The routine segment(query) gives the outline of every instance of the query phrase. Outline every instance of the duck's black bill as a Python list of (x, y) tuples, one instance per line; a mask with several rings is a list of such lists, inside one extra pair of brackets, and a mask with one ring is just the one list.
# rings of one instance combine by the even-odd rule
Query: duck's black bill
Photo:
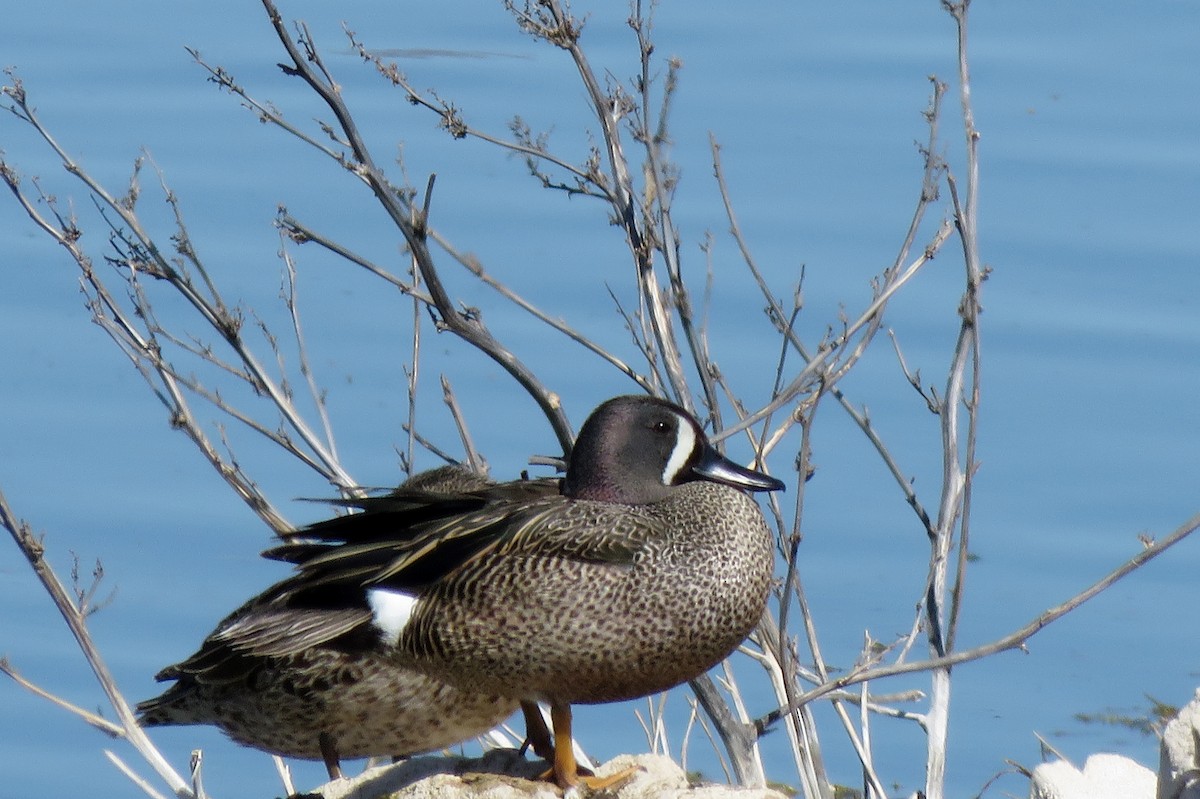
[(726, 458), (710, 446), (706, 446), (697, 462), (692, 466), (692, 471), (697, 477), (752, 491), (776, 491), (785, 490), (785, 484), (781, 481), (763, 473), (746, 468)]

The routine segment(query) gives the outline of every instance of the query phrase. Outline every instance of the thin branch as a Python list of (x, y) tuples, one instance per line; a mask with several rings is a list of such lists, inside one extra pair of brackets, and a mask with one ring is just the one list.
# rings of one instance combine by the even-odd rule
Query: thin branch
[[(330, 480), (343, 487), (352, 487), (355, 483), (325, 447), (294, 406), (282, 386), (272, 379), (241, 336), (241, 320), (230, 313), (218, 294), (203, 295), (196, 287), (186, 271), (181, 271), (161, 252), (155, 241), (143, 227), (129, 200), (115, 198), (86, 171), (77, 164), (42, 124), (19, 82), (14, 80), (14, 86), (6, 87), (6, 94), (14, 100), (13, 112), (33, 128), (55, 153), (64, 168), (88, 188), (118, 240), (127, 247), (122, 265), (129, 269), (128, 280), (133, 283), (139, 270), (167, 282), (236, 353), (254, 387), (269, 397), (288, 425), (311, 450)], [(43, 219), (21, 193), (13, 171), (5, 168), (4, 178), (34, 221), (70, 252), (105, 309), (120, 321), (121, 332), (143, 352), (148, 347), (94, 271), (88, 258), (77, 245), (81, 233), (73, 223), (61, 219), (57, 227)], [(175, 198), (160, 172), (159, 178), (168, 202), (176, 213), (178, 250), (202, 276), (207, 292), (215, 292), (215, 288), (190, 245)], [(124, 231), (108, 217), (110, 212), (120, 218)]]
[(298, 353), (300, 371), (306, 382), (311, 399), (318, 412), (330, 454), (336, 460), (340, 460), (337, 450), (336, 442), (325, 399), (325, 391), (318, 386), (313, 372), (301, 321), (297, 299), (297, 274), (294, 261), (286, 248), (284, 235), (280, 232), (280, 256), (284, 262), (286, 278), (285, 288), (283, 298), (292, 322), (292, 330)]
[(63, 698), (49, 692), (22, 676), (5, 657), (0, 657), (0, 671), (29, 692), (58, 706), (79, 717), (89, 724), (110, 737), (122, 738), (126, 735), (123, 727), (99, 715), (78, 706)]
[(1024, 649), (1025, 643), (1037, 633), (1101, 593), (1113, 584), (1181, 541), (1200, 527), (1199, 512), (1165, 538), (1150, 545), (1100, 580), (1060, 604), (1047, 609), (1023, 626), (996, 640), (974, 648), (953, 652), (945, 657), (876, 667), (854, 669), (797, 697), (790, 705), (779, 708), (752, 722), (758, 732), (764, 732), (787, 714), (793, 706), (800, 706), (835, 691), (864, 682), (889, 677), (950, 667), (1014, 649)]
[(297, 794), (289, 766), (283, 758), (277, 755), (272, 755), (272, 759), (284, 790), (286, 796), (293, 796)]
[[(964, 251), (965, 291), (958, 310), (962, 321), (940, 411), (943, 447), (942, 497), (935, 527), (936, 533), (931, 539), (930, 573), (925, 605), (930, 650), (935, 658), (943, 658), (953, 650), (967, 570), (970, 521), (969, 516), (976, 464), (974, 460), (980, 393), (980, 365), (979, 294), (984, 275), (979, 262), (976, 210), (978, 183), (978, 135), (973, 122), (967, 52), (967, 10), (970, 0), (954, 3), (943, 0), (943, 6), (955, 20), (957, 32), (958, 76), (963, 122), (967, 143), (968, 194), (965, 206), (960, 201), (953, 173), (947, 173), (959, 236)], [(930, 706), (925, 718), (928, 735), (925, 790), (929, 799), (943, 799), (949, 729), (950, 667), (932, 669)], [(945, 607), (950, 551), (957, 526), (959, 553), (949, 609)], [(960, 455), (960, 409), (965, 404), (967, 413), (965, 454)], [(971, 364), (970, 396), (966, 396), (967, 364)]]
[(104, 754), (109, 761), (136, 786), (151, 799), (165, 799), (164, 795), (155, 789), (147, 780), (137, 773), (121, 758), (111, 750), (105, 749)]
[(14, 515), (4, 495), (0, 489), (0, 523), (12, 537), (65, 621), (115, 712), (125, 737), (144, 759), (181, 799), (192, 799), (193, 795), (183, 778), (172, 768), (138, 724), (131, 708), (118, 688), (86, 625), (86, 617), (72, 601), (69, 593), (45, 559), (43, 541), (32, 532), (28, 525)]
[(713, 438), (718, 441), (753, 426), (785, 406), (790, 405), (800, 393), (810, 390), (817, 377), (859, 331), (875, 322), (893, 296), (929, 263), (953, 230), (953, 224), (946, 220), (937, 230), (922, 255), (912, 261), (905, 270), (888, 282), (855, 321), (848, 323), (836, 338), (824, 344), (814, 352), (802, 370), (767, 404), (716, 434)]
[(471, 471), (481, 475), (488, 473), (488, 466), (486, 460), (480, 455), (475, 446), (465, 419), (459, 406), (448, 378), (444, 374), (441, 378), (441, 386), (443, 394), (443, 400), (449, 409), (458, 430)]
[[(604, 152), (609, 168), (607, 187), (610, 193), (614, 220), (623, 229), (634, 264), (635, 273), (650, 332), (646, 340), (653, 340), (669, 381), (672, 397), (685, 407), (692, 409), (692, 403), (669, 316), (654, 268), (655, 241), (639, 222), (631, 169), (624, 151), (621, 134), (621, 123), (634, 109), (634, 103), (619, 86), (607, 92), (602, 89), (585, 53), (578, 43), (583, 25), (568, 13), (558, 0), (543, 0), (535, 10), (522, 11), (507, 1), (506, 6), (526, 31), (556, 46), (568, 53), (580, 77), (603, 136)], [(663, 246), (664, 255), (670, 246)]]
[[(0, 175), (31, 220), (69, 253), (82, 272), (85, 291), (94, 320), (112, 339), (131, 362), (167, 411), (171, 425), (183, 431), (196, 445), (204, 456), (241, 498), (277, 533), (288, 531), (292, 526), (244, 474), (224, 461), (198, 423), (184, 395), (178, 375), (165, 359), (152, 329), (144, 336), (93, 268), (91, 259), (84, 253), (79, 244), (81, 233), (74, 220), (59, 213), (54, 199), (39, 189), (39, 197), (57, 221), (52, 222), (41, 214), (21, 189), (19, 177), (13, 169), (0, 159)], [(131, 272), (131, 286), (136, 297), (138, 289)], [(135, 304), (135, 313), (143, 307)]]
[[(554, 155), (542, 146), (535, 146), (528, 134), (518, 136), (517, 141), (503, 139), (484, 132), (467, 124), (458, 108), (434, 95), (426, 95), (415, 88), (395, 62), (385, 62), (382, 58), (359, 41), (355, 33), (347, 28), (346, 32), (352, 48), (364, 61), (373, 65), (381, 76), (405, 93), (405, 99), (413, 105), (432, 111), (441, 118), (441, 127), (457, 139), (474, 138), (534, 161), (548, 163), (572, 175), (578, 183), (570, 192), (611, 201), (603, 186), (594, 181), (594, 174), (590, 169), (577, 167)], [(543, 184), (549, 184), (549, 180), (543, 179)]]
[(762, 771), (762, 763), (754, 756), (756, 736), (752, 725), (738, 720), (722, 697), (711, 677), (705, 674), (688, 682), (700, 706), (713, 722), (729, 756), (736, 780), (741, 785), (765, 785), (765, 777)]
[(435, 306), (432, 297), (420, 291), (415, 282), (406, 282), (380, 266), (300, 222), (287, 213), (286, 209), (281, 209), (275, 223), (294, 241), (301, 244), (311, 242), (344, 259), (365, 269), (393, 286), (403, 293), (428, 306)]
[(298, 24), (299, 36), (295, 39), (289, 34), (275, 5), (271, 0), (263, 0), (263, 4), (278, 38), (292, 60), (290, 65), (280, 65), (285, 74), (299, 77), (318, 95), (334, 115), (353, 156), (353, 161), (349, 166), (366, 181), (380, 205), (403, 236), (418, 266), (431, 297), (441, 316), (441, 324), (489, 356), (507, 371), (537, 401), (566, 452), (573, 441), (573, 433), (558, 396), (545, 387), (516, 356), (491, 335), (477, 315), (460, 313), (446, 292), (427, 245), (427, 218), (419, 218), (415, 224), (411, 220), (414, 210), (401, 192), (396, 190), (377, 166), (349, 110), (312, 42), (311, 34), (303, 23)]

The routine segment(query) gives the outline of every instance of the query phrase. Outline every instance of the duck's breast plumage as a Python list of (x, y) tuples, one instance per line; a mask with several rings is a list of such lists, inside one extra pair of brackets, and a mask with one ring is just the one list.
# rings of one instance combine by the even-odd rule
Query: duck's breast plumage
[(492, 551), (464, 565), (422, 597), (402, 643), (416, 661), (462, 685), (472, 685), (481, 690), (560, 699), (574, 703), (619, 701), (666, 689), (710, 668), (729, 654), (762, 617), (772, 572), (771, 538), (755, 502), (739, 490), (707, 481), (680, 486), (666, 501), (635, 506), (601, 502), (564, 500)]

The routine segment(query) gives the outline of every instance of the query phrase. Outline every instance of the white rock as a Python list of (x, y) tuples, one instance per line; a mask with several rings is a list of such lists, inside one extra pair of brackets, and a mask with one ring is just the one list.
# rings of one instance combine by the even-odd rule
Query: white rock
[[(355, 777), (331, 782), (312, 792), (326, 799), (471, 799), (560, 799), (561, 793), (551, 784), (533, 781), (548, 766), (544, 762), (520, 757), (512, 750), (492, 750), (480, 758), (429, 756), (413, 758), (398, 764), (370, 769)], [(786, 799), (782, 793), (769, 789), (740, 788), (722, 785), (689, 786), (686, 775), (678, 765), (664, 755), (621, 755), (595, 770), (600, 777), (633, 765), (639, 769), (629, 780), (604, 793), (613, 799)]]
[(1030, 799), (1155, 799), (1156, 775), (1149, 769), (1128, 758), (1113, 754), (1094, 754), (1088, 758), (1082, 771), (1062, 760), (1041, 764), (1034, 769), (1030, 789)]
[(1165, 727), (1160, 747), (1160, 763), (1158, 777), (1158, 799), (1200, 799), (1200, 689), (1195, 698), (1178, 713)]

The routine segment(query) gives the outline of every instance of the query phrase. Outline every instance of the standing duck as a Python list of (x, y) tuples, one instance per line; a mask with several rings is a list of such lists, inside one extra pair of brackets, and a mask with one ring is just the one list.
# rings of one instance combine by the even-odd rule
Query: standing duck
[[(341, 776), (340, 759), (414, 754), (447, 747), (490, 730), (510, 715), (519, 703), (508, 695), (463, 690), (414, 669), (396, 656), (390, 635), (376, 625), (365, 589), (348, 584), (320, 592), (306, 591), (303, 576), (286, 579), (250, 600), (221, 621), (192, 657), (162, 670), (155, 679), (175, 682), (162, 695), (138, 704), (139, 719), (144, 726), (213, 724), (239, 743), (285, 757), (323, 760), (332, 780)], [(478, 475), (459, 468), (445, 467), (416, 475), (389, 496), (427, 503), (455, 501), (463, 509), (485, 507), (488, 489), (504, 491)], [(558, 492), (556, 481), (521, 484), (512, 490), (523, 496)], [(324, 551), (319, 545), (306, 552), (294, 544), (289, 560)], [(528, 721), (541, 725), (540, 717)]]
[[(495, 501), (477, 510), (465, 510), (453, 502), (396, 503), (390, 512), (377, 500), (367, 500), (370, 512), (331, 519), (309, 527), (301, 534), (329, 546), (324, 552), (305, 551), (296, 580), (301, 592), (338, 592), (346, 586), (365, 587), (376, 628), (392, 641), (399, 659), (474, 695), (498, 695), (549, 704), (554, 733), (554, 763), (545, 776), (565, 789), (581, 782), (600, 788), (626, 776), (599, 780), (580, 776), (571, 748), (571, 705), (628, 700), (665, 690), (702, 674), (728, 656), (761, 620), (773, 574), (773, 540), (757, 504), (746, 492), (780, 490), (785, 486), (773, 477), (741, 467), (716, 453), (694, 418), (675, 404), (647, 396), (622, 396), (599, 405), (582, 427), (558, 495)], [(275, 555), (292, 561), (285, 545)]]

